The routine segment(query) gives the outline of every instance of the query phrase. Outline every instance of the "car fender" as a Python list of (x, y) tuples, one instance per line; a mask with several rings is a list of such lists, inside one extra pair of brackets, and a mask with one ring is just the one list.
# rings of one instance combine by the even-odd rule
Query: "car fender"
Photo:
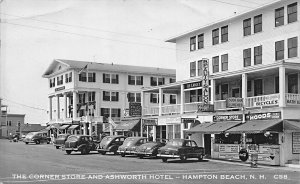
[(84, 144), (80, 144), (82, 145), (78, 146), (78, 150), (81, 150), (87, 147), (88, 146)]
[(117, 151), (118, 150), (118, 146), (116, 145), (113, 145), (109, 146), (107, 150), (112, 151)]

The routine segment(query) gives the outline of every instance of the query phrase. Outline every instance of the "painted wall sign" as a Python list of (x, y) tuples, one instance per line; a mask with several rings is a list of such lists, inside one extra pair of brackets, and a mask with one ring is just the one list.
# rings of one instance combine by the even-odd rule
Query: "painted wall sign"
[(196, 82), (184, 84), (184, 89), (188, 89), (201, 87), (202, 85), (202, 81), (197, 81), (199, 82)]
[(143, 114), (142, 113), (141, 103), (131, 102), (129, 104), (129, 116), (134, 117), (139, 117)]
[(292, 135), (292, 153), (295, 154), (300, 154), (300, 132), (293, 132)]
[(279, 97), (277, 96), (267, 96), (262, 99), (258, 99), (260, 100), (254, 102), (254, 106), (268, 106), (279, 105)]
[(56, 88), (55, 87), (55, 91), (60, 91), (65, 89), (65, 86), (60, 87)]
[(223, 121), (242, 121), (243, 119), (243, 115), (241, 114), (238, 114), (234, 115), (219, 115), (213, 116), (213, 120), (214, 122)]
[(202, 67), (203, 71), (202, 82), (203, 87), (202, 90), (202, 97), (204, 105), (210, 104), (209, 103), (209, 70), (208, 59), (202, 59)]
[(226, 107), (229, 108), (242, 108), (243, 106), (243, 98), (237, 98), (231, 97), (233, 98), (227, 98), (226, 101)]
[(245, 118), (246, 118), (246, 121), (257, 120), (275, 119), (281, 119), (281, 112), (270, 112), (266, 113), (261, 113), (247, 114)]

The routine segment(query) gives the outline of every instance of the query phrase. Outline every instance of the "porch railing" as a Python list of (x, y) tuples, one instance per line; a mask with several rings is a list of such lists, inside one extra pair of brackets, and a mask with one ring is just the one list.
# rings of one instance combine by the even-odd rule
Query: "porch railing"
[(154, 115), (158, 116), (159, 114), (159, 107), (157, 106), (153, 106), (155, 107), (151, 107), (143, 108), (143, 115), (146, 116), (156, 116)]
[(300, 105), (300, 94), (298, 94), (286, 93), (285, 95), (286, 105)]
[(166, 105), (162, 106), (162, 115), (167, 115), (176, 114), (180, 114), (180, 109), (181, 105), (179, 104), (176, 104), (172, 105)]
[(269, 94), (271, 95), (267, 95), (259, 96), (249, 97), (245, 98), (245, 107), (248, 108), (255, 107), (266, 106), (279, 105), (280, 94)]
[(226, 108), (226, 100), (217, 100), (219, 101), (215, 101), (214, 104), (214, 109), (217, 110), (225, 110)]
[(204, 103), (202, 102), (194, 102), (190, 103), (185, 103), (184, 106), (184, 113), (188, 113), (197, 112), (198, 110), (198, 105)]

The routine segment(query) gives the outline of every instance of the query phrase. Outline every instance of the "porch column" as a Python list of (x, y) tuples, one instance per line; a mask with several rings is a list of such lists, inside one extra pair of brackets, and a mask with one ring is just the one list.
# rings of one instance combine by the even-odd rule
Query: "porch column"
[(92, 126), (92, 122), (90, 120), (89, 125), (89, 135), (92, 136), (92, 132), (93, 128)]
[(67, 101), (67, 93), (64, 93), (64, 117), (62, 118), (66, 119), (67, 117), (68, 112)]
[(181, 100), (180, 113), (180, 114), (184, 114), (184, 107), (185, 97), (184, 88), (184, 84), (181, 84), (181, 97), (180, 95)]
[(184, 124), (185, 123), (181, 122), (180, 127), (180, 138), (182, 139), (186, 138), (184, 136), (184, 130), (183, 132), (184, 128)]
[(144, 113), (144, 93), (145, 92), (141, 91), (141, 103), (142, 113), (142, 117)]
[(52, 119), (52, 97), (48, 97), (49, 99), (49, 121), (53, 120)]
[(87, 122), (83, 122), (83, 135), (87, 135), (87, 125), (86, 127)]
[(215, 88), (216, 90), (215, 85), (215, 79), (211, 79), (211, 90), (210, 95), (211, 99), (210, 97), (211, 100), (210, 101), (211, 103), (210, 104), (214, 105), (215, 97)]
[(77, 118), (77, 95), (76, 91), (73, 91), (73, 106), (72, 104), (73, 108), (73, 119)]
[(95, 115), (97, 117), (99, 117), (101, 114), (100, 110), (100, 106), (101, 92), (100, 91), (96, 91), (95, 94), (95, 102), (96, 100), (95, 105), (95, 112), (96, 110)]
[(146, 136), (148, 140), (149, 138), (149, 126), (145, 127), (147, 128), (147, 136)]
[(57, 120), (60, 119), (60, 106), (59, 95), (56, 95), (57, 99), (57, 119), (56, 117)]
[(172, 124), (173, 132), (173, 139), (175, 139), (175, 124)]
[(286, 106), (285, 99), (285, 90), (286, 92), (285, 87), (285, 68), (282, 66), (280, 66), (279, 69), (279, 96), (280, 94), (279, 101), (279, 107), (284, 107)]
[(162, 111), (163, 97), (163, 92), (162, 88), (159, 88), (159, 116), (162, 116)]
[(242, 74), (242, 97), (244, 100), (244, 106), (245, 104), (245, 98), (247, 98), (247, 74)]
[(153, 140), (155, 143), (156, 139), (156, 126), (153, 126)]

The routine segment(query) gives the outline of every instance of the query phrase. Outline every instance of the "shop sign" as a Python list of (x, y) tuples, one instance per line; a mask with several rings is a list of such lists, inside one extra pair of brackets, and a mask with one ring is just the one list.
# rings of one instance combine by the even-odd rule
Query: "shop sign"
[(219, 145), (219, 152), (222, 153), (238, 153), (239, 151), (239, 145), (233, 145), (227, 144), (227, 145), (225, 144), (223, 145)]
[(242, 121), (243, 119), (243, 115), (241, 114), (237, 114), (233, 115), (219, 115), (213, 116), (213, 120), (214, 122), (223, 121)]
[(260, 120), (275, 119), (281, 119), (281, 112), (268, 112), (266, 113), (260, 113), (248, 114), (245, 116), (246, 120), (246, 121), (253, 120)]
[(130, 117), (129, 114), (129, 109), (127, 108), (128, 109), (124, 109), (123, 111), (123, 115), (126, 119), (126, 117)]
[(64, 90), (65, 88), (65, 86), (63, 86), (61, 87), (55, 88), (55, 92), (58, 91)]
[(286, 103), (286, 104), (291, 105), (300, 105), (300, 100), (288, 100), (287, 98)]
[(292, 153), (295, 154), (300, 154), (300, 132), (293, 132), (292, 137)]
[(262, 99), (255, 102), (254, 101), (254, 106), (270, 106), (279, 105), (279, 97), (277, 96), (266, 96), (266, 97)]
[(231, 97), (233, 98), (227, 98), (226, 101), (226, 107), (229, 108), (242, 108), (243, 106), (243, 98), (237, 98)]
[(214, 110), (214, 105), (210, 104), (198, 104), (198, 111), (196, 112), (213, 112)]
[(170, 117), (166, 118), (159, 118), (158, 123), (159, 125), (174, 124), (180, 124), (181, 122), (181, 117)]
[(184, 84), (184, 89), (188, 89), (201, 87), (202, 85), (202, 81), (197, 81), (199, 82), (187, 83), (189, 84)]
[(142, 113), (141, 103), (131, 102), (129, 104), (129, 116), (134, 117), (141, 117)]
[(208, 105), (209, 103), (209, 72), (208, 59), (202, 59), (202, 66), (203, 72), (202, 81), (203, 85), (202, 92), (203, 101), (204, 105)]
[(157, 119), (144, 119), (143, 121), (143, 125), (146, 126), (156, 126), (157, 124)]
[(194, 123), (195, 119), (196, 118), (182, 118), (181, 121), (182, 119), (182, 123)]

